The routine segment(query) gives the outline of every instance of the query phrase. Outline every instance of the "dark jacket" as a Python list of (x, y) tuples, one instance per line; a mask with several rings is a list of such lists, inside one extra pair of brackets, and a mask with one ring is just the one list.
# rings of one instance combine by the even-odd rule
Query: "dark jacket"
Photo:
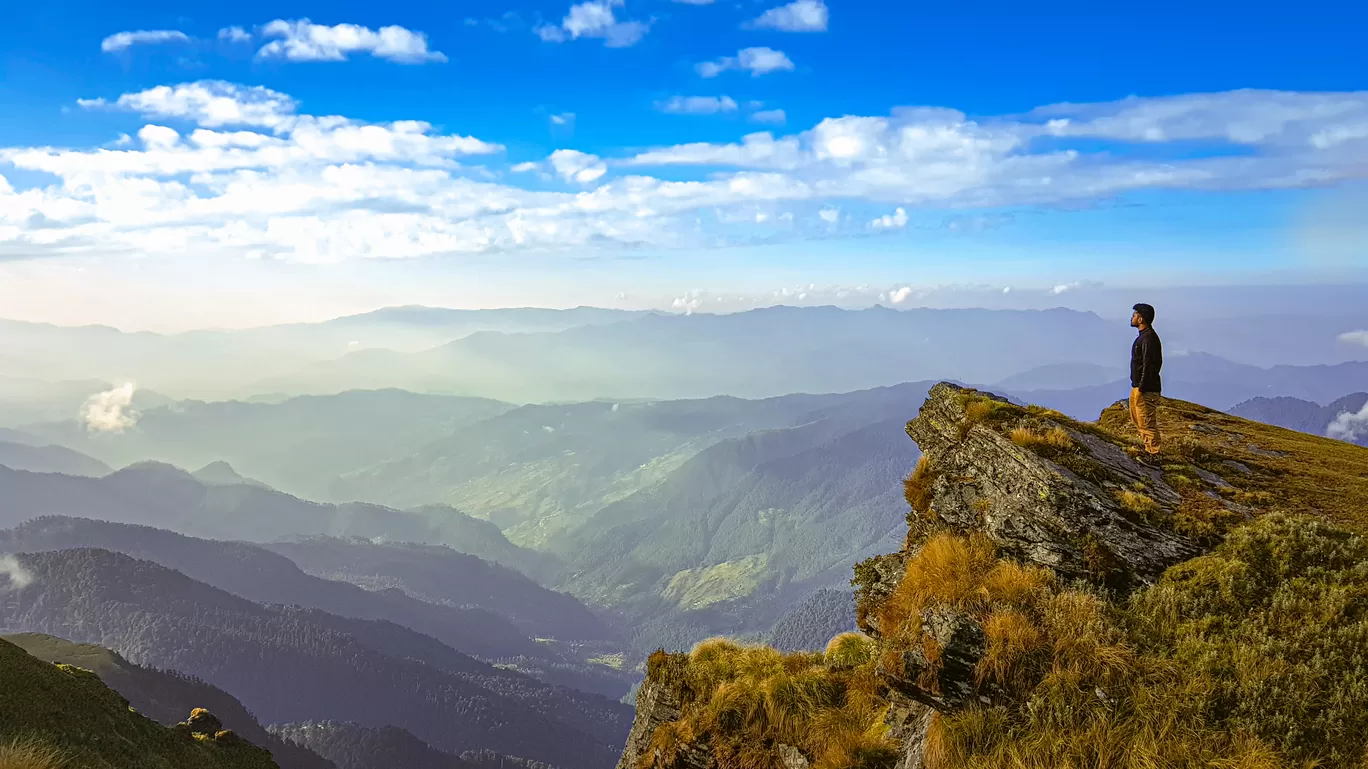
[(1159, 337), (1151, 326), (1139, 333), (1132, 347), (1131, 368), (1131, 386), (1138, 389), (1143, 393), (1161, 393), (1160, 370), (1162, 366), (1162, 345)]

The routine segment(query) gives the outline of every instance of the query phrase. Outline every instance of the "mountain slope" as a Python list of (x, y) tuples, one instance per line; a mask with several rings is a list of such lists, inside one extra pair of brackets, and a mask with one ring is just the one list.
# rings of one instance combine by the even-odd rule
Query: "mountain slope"
[[(480, 683), (497, 672), (466, 658), (474, 677), (466, 677), (416, 660), (411, 653), (392, 657), (336, 627), (350, 628), (369, 624), (375, 632), (391, 636), (403, 629), (384, 623), (350, 620), (311, 611), (264, 607), (195, 581), (157, 564), (102, 550), (83, 549), (17, 555), (17, 561), (33, 578), (28, 585), (11, 590), (0, 607), (0, 624), (28, 632), (41, 632), (108, 647), (135, 663), (183, 671), (233, 693), (265, 722), (281, 722), (314, 719), (352, 721), (374, 726), (399, 723), (435, 747), (455, 751), (482, 749), (529, 757), (570, 769), (601, 767), (610, 761), (623, 727), (620, 707), (605, 700), (541, 686), (526, 696), (495, 693)], [(431, 639), (408, 631), (399, 637), (439, 652), (455, 653)], [(512, 687), (530, 687), (536, 683), (515, 674), (502, 678)], [(574, 724), (590, 724), (600, 738)]]
[(332, 722), (313, 723), (307, 722), (274, 726), (273, 731), (285, 738), (310, 748), (332, 759), (339, 769), (474, 769), (478, 766), (452, 754), (437, 750), (400, 728), (392, 726), (368, 728), (357, 725)]
[[(312, 608), (346, 617), (387, 620), (428, 635), (463, 653), (488, 658), (547, 655), (545, 650), (499, 616), (489, 611), (438, 605), (415, 599), (395, 589), (373, 592), (349, 583), (329, 580), (307, 574), (286, 557), (254, 545), (194, 538), (155, 528), (75, 518), (42, 517), (0, 533), (0, 548), (13, 552), (34, 552), (80, 548), (99, 548), (150, 560), (200, 581), (257, 603), (292, 605)], [(484, 568), (477, 576), (491, 580), (510, 575)]]
[(0, 740), (37, 738), (57, 749), (72, 765), (87, 769), (124, 769), (135, 766), (150, 769), (274, 769), (277, 765), (266, 751), (240, 739), (198, 739), (186, 731), (169, 729), (129, 709), (127, 701), (102, 683), (95, 674), (78, 668), (54, 665), (34, 657), (8, 641), (0, 640), (0, 681), (4, 681), (4, 696), (0, 697)]
[(51, 445), (34, 445), (0, 441), (0, 465), (16, 470), (86, 476), (101, 476), (111, 472), (111, 468), (98, 460), (63, 446)]
[(149, 669), (134, 665), (108, 649), (90, 644), (77, 644), (49, 635), (25, 633), (4, 636), (0, 638), (49, 663), (75, 666), (95, 673), (104, 684), (124, 698), (139, 713), (166, 726), (173, 726), (196, 708), (205, 708), (219, 718), (224, 728), (230, 729), (253, 744), (267, 749), (281, 769), (338, 769), (331, 762), (293, 743), (285, 741), (264, 729), (239, 701), (228, 693), (197, 680), (174, 673)]
[(853, 597), (847, 590), (825, 589), (815, 593), (782, 617), (774, 626), (769, 634), (768, 643), (782, 652), (823, 650), (829, 641), (842, 633), (854, 631), (856, 627)]
[[(572, 593), (612, 605), (638, 627), (632, 649), (642, 655), (665, 640), (686, 645), (719, 632), (766, 632), (780, 615), (816, 589), (846, 585), (853, 562), (896, 546), (904, 529), (898, 482), (918, 454), (902, 434), (902, 420), (882, 421), (854, 428), (822, 419), (805, 426), (773, 431), (719, 444), (697, 455), (665, 482), (607, 507), (562, 545), (567, 553), (581, 553), (565, 586)], [(680, 627), (667, 633), (660, 624), (673, 616)]]
[(286, 557), (308, 573), (322, 578), (353, 583), (371, 589), (396, 588), (422, 601), (452, 607), (478, 607), (504, 615), (525, 632), (538, 636), (566, 640), (602, 640), (614, 635), (603, 622), (575, 598), (543, 588), (516, 571), (440, 546), (405, 543), (374, 543), (363, 539), (303, 538), (266, 544), (265, 548)]
[(227, 462), (220, 460), (211, 463), (191, 473), (195, 479), (207, 485), (236, 485), (240, 484), (254, 486), (261, 488), (267, 488), (266, 484), (245, 477), (240, 474)]
[[(421, 541), (446, 544), (464, 553), (461, 536), (475, 528), (456, 511), (438, 508), (432, 516), (361, 503), (334, 505), (307, 501), (272, 489), (243, 485), (208, 485), (174, 466), (151, 462), (132, 465), (99, 479), (23, 472), (0, 467), (0, 526), (12, 526), (37, 516), (55, 514), (153, 526), (196, 536), (229, 540), (269, 541), (296, 535), (358, 536), (400, 541)], [(493, 535), (480, 530), (471, 547), (480, 550)]]
[(887, 388), (832, 395), (792, 395), (753, 401), (729, 397), (689, 400), (525, 406), (481, 422), (403, 456), (341, 478), (334, 496), (371, 499), (403, 508), (437, 500), (497, 523), (514, 542), (534, 546), (552, 546), (607, 505), (662, 481), (695, 454), (720, 441), (761, 430), (800, 425), (826, 417), (844, 424), (864, 424), (919, 400), (930, 383), (910, 383)]

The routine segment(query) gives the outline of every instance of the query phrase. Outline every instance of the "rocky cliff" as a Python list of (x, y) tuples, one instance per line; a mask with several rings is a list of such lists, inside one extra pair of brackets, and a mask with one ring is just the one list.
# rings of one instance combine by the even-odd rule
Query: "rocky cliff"
[[(906, 429), (925, 456), (905, 481), (909, 532), (904, 549), (856, 566), (859, 638), (837, 638), (824, 654), (788, 654), (714, 641), (685, 654), (654, 655), (620, 769), (875, 768), (1210, 765), (1221, 761), (1273, 767), (1313, 761), (1325, 766), (1362, 766), (1368, 723), (1368, 546), (1358, 534), (1368, 519), (1368, 450), (1238, 419), (1182, 401), (1167, 401), (1160, 416), (1167, 443), (1159, 461), (1141, 458), (1122, 403), (1109, 408), (1096, 423), (1079, 423), (1047, 409), (1017, 406), (992, 394), (937, 384)], [(1245, 699), (1275, 698), (1255, 711)]]

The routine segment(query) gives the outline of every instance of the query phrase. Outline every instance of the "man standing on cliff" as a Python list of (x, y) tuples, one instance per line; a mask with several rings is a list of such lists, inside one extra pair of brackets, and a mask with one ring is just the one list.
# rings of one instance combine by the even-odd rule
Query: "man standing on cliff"
[(1131, 366), (1131, 390), (1129, 402), (1130, 415), (1143, 441), (1146, 454), (1156, 456), (1160, 451), (1160, 434), (1158, 424), (1157, 411), (1161, 396), (1160, 370), (1162, 366), (1162, 350), (1160, 338), (1152, 327), (1155, 311), (1152, 305), (1142, 303), (1134, 305), (1130, 325), (1138, 329), (1138, 335), (1132, 347)]

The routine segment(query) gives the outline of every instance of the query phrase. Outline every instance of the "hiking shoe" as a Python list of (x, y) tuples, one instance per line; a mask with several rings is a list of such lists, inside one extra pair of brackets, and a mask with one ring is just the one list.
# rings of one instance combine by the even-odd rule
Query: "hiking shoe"
[(1162, 456), (1158, 453), (1150, 454), (1143, 451), (1134, 456), (1135, 461), (1146, 466), (1157, 469), (1162, 469), (1163, 463)]

